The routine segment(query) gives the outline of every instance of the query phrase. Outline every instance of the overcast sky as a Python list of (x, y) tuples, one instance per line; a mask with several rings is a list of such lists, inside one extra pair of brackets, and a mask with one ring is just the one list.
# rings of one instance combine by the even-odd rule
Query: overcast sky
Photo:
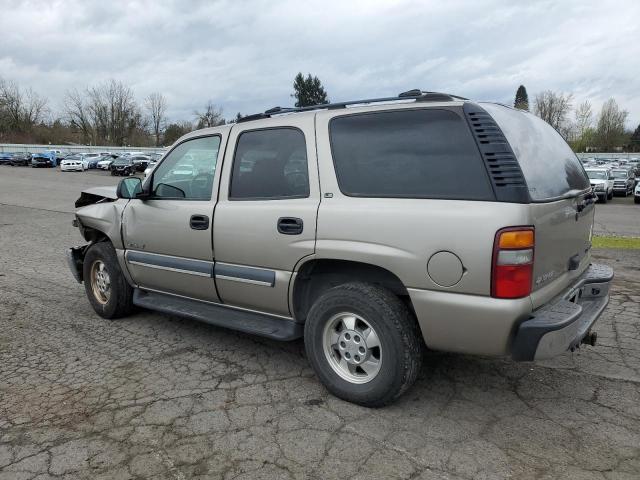
[(224, 109), (225, 118), (262, 111), (273, 106), (291, 106), (292, 79), (298, 71), (319, 76), (332, 101), (392, 95), (413, 88), (453, 93), (474, 99), (512, 103), (518, 84), (525, 84), (532, 103), (535, 93), (547, 89), (574, 94), (574, 104), (588, 97), (597, 109), (610, 96), (630, 112), (628, 126), (636, 126), (640, 121), (640, 0), (612, 2), (579, 0), (575, 1), (452, 0), (440, 1), (307, 0), (139, 1), (84, 0), (50, 1), (0, 0), (0, 77), (13, 80), (49, 98), (53, 112), (61, 111), (65, 91), (116, 78), (131, 86), (140, 100), (152, 91), (162, 92), (168, 99), (170, 120), (193, 120), (193, 112), (211, 99)]

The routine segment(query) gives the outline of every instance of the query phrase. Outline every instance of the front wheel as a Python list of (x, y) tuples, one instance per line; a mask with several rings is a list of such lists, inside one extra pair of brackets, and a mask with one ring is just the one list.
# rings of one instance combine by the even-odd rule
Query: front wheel
[(83, 267), (83, 276), (86, 294), (94, 310), (103, 318), (112, 319), (123, 317), (131, 313), (133, 306), (132, 302), (133, 290), (124, 277), (117, 260), (115, 249), (110, 242), (100, 242), (91, 246), (85, 255)]
[(327, 389), (339, 398), (368, 407), (379, 407), (392, 403), (415, 382), (421, 366), (423, 345), (420, 331), (414, 317), (405, 304), (393, 293), (383, 288), (369, 284), (354, 282), (335, 287), (324, 293), (312, 306), (305, 325), (305, 346), (308, 358), (315, 372)]

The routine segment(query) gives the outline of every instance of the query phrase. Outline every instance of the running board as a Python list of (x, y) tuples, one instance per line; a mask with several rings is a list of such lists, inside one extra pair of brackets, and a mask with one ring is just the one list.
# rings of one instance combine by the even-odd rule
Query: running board
[(167, 314), (190, 318), (213, 325), (282, 341), (288, 341), (303, 337), (304, 325), (295, 322), (294, 320), (245, 310), (236, 309), (223, 305), (204, 302), (156, 292), (145, 291), (135, 288), (133, 295), (133, 302), (136, 306), (161, 312)]

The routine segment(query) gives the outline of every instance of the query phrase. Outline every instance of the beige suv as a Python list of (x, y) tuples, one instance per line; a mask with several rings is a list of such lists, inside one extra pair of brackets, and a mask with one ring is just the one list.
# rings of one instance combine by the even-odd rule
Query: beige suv
[(85, 283), (87, 296), (96, 312), (106, 318), (123, 317), (139, 307), (192, 318), (253, 334), (287, 341), (304, 337), (308, 359), (321, 381), (337, 396), (369, 407), (392, 402), (414, 382), (419, 372), (424, 348), (469, 354), (501, 356), (527, 361), (547, 358), (595, 341), (591, 328), (607, 304), (612, 269), (590, 263), (595, 194), (579, 161), (555, 129), (531, 114), (496, 104), (474, 103), (457, 96), (413, 90), (394, 97), (294, 109), (275, 108), (232, 124), (195, 131), (179, 139), (145, 181), (126, 177), (115, 190), (104, 187), (82, 192), (75, 221), (88, 245), (69, 249), (68, 260), (76, 278)]

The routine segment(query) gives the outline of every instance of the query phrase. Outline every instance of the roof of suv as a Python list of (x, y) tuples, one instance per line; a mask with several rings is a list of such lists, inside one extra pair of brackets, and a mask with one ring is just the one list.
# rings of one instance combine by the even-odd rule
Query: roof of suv
[(394, 97), (386, 97), (356, 100), (334, 103), (321, 104), (303, 107), (294, 107), (288, 108), (274, 107), (265, 111), (266, 112), (245, 116), (238, 120), (239, 123), (267, 118), (269, 118), (275, 115), (322, 110), (332, 110), (346, 108), (350, 106), (363, 105), (403, 101), (426, 102), (442, 102), (468, 100), (466, 98), (444, 93), (422, 91), (418, 89), (413, 89), (399, 94)]
[[(319, 111), (335, 110), (351, 108), (366, 107), (372, 107), (384, 105), (405, 105), (416, 102), (426, 102), (460, 104), (468, 99), (460, 96), (444, 93), (423, 91), (418, 89), (414, 89), (401, 93), (394, 97), (386, 97), (356, 100), (336, 103), (321, 104), (304, 107), (274, 107), (263, 112), (246, 116), (238, 120), (237, 123), (243, 123), (268, 119), (275, 117), (293, 114), (297, 116), (313, 116)], [(234, 123), (196, 130), (186, 134), (177, 141), (176, 144), (190, 138), (216, 133), (220, 133), (233, 127)]]

